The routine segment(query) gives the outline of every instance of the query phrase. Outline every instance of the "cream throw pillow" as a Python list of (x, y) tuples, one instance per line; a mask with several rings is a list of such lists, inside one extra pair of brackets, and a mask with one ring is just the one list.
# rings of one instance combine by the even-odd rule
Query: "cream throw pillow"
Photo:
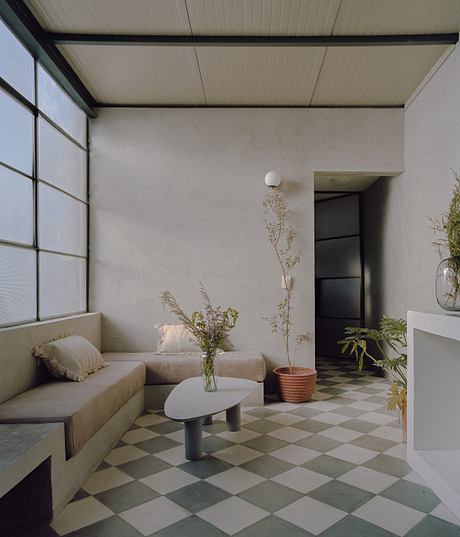
[(53, 376), (57, 378), (65, 378), (72, 381), (82, 381), (89, 375), (108, 365), (103, 359), (101, 354), (98, 349), (82, 336), (75, 335), (71, 335), (41, 345), (32, 350), (35, 357), (40, 358)]
[(203, 352), (189, 330), (183, 325), (158, 324), (153, 327), (157, 330), (158, 335), (157, 348), (157, 353), (167, 353), (176, 354), (180, 353)]

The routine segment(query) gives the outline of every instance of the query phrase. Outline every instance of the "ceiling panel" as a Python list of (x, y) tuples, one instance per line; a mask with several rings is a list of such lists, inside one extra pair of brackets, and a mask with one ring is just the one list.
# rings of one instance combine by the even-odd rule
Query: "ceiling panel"
[(309, 105), (325, 50), (324, 48), (260, 48), (256, 47), (236, 48), (221, 47), (219, 48), (198, 48), (197, 52), (203, 83), (208, 104), (253, 105)]
[(342, 0), (333, 33), (335, 35), (358, 35), (440, 33), (456, 32), (460, 30), (460, 0)]
[(59, 32), (92, 33), (122, 33), (191, 34), (184, 0), (27, 0), (27, 4), (41, 25), (47, 30)]
[(312, 105), (402, 105), (409, 97), (445, 50), (446, 46), (435, 46), (366, 47), (328, 48), (312, 101)]
[(193, 33), (199, 35), (258, 35), (327, 35), (331, 33), (338, 8), (341, 0), (194, 0), (187, 0), (187, 6)]
[(63, 46), (59, 47), (89, 90), (99, 102), (115, 104), (119, 103), (136, 104), (205, 104), (201, 81), (194, 51), (192, 47), (165, 47), (93, 46), (77, 45), (79, 46)]

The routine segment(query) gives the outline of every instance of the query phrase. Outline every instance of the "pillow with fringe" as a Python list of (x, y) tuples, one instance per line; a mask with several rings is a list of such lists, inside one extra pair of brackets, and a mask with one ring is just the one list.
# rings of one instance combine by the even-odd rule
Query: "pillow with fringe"
[(108, 365), (103, 359), (101, 354), (95, 346), (82, 336), (75, 335), (71, 335), (39, 345), (33, 349), (33, 355), (42, 361), (53, 376), (57, 378), (64, 378), (69, 380), (78, 382), (82, 381), (89, 375)]
[(195, 339), (188, 329), (183, 325), (157, 324), (153, 326), (156, 330), (158, 335), (156, 352), (159, 353), (179, 354), (186, 353), (200, 353), (202, 351)]

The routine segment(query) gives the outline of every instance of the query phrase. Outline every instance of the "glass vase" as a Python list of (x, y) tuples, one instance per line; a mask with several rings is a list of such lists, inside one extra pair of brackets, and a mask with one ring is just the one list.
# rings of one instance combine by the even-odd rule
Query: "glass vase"
[(217, 378), (218, 374), (217, 369), (217, 357), (216, 350), (204, 352), (201, 356), (201, 371), (203, 380), (204, 390), (208, 392), (213, 392), (217, 391)]
[(439, 306), (445, 310), (450, 311), (460, 311), (460, 257), (453, 257), (442, 260), (438, 266), (436, 274), (436, 296)]

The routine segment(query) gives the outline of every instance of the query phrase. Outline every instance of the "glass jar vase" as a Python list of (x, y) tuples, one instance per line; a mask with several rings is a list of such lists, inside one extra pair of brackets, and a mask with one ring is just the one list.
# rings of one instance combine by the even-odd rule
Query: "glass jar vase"
[(450, 311), (460, 311), (460, 257), (451, 257), (441, 261), (437, 268), (436, 277), (436, 296), (439, 306), (445, 310)]
[(202, 353), (201, 358), (201, 371), (203, 380), (204, 390), (208, 392), (213, 392), (217, 391), (218, 362), (216, 350), (206, 351), (207, 352)]

